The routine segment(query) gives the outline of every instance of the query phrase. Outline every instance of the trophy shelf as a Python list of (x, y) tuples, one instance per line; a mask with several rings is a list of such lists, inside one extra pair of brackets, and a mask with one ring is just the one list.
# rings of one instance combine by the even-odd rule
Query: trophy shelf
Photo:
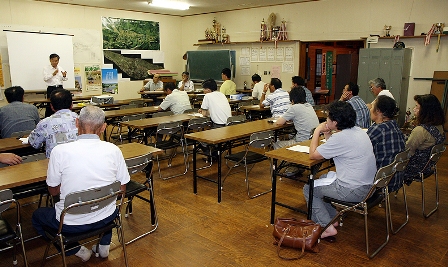
[[(247, 44), (262, 43), (260, 44), (267, 43), (275, 43), (275, 41), (253, 41), (249, 42), (239, 42), (221, 43), (203, 44), (193, 44), (193, 46), (197, 46), (208, 45), (206, 46), (213, 45), (232, 45), (243, 44)], [(299, 42), (299, 40), (280, 40), (276, 42), (278, 43), (282, 43), (295, 42)]]
[[(399, 38), (401, 39), (416, 38), (426, 38), (426, 35), (409, 36), (401, 36), (400, 34)], [(395, 39), (395, 36), (391, 36), (387, 37), (385, 36), (381, 36), (383, 37), (379, 37), (379, 39)], [(434, 34), (430, 36), (432, 37), (430, 38), (438, 37), (438, 34)], [(448, 36), (448, 34), (440, 34), (441, 37)], [(362, 37), (362, 39), (367, 39), (367, 37)]]

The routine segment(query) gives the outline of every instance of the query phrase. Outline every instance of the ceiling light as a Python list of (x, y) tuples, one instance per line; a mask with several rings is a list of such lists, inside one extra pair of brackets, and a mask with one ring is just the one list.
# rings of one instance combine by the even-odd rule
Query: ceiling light
[(155, 7), (167, 8), (171, 9), (184, 10), (188, 10), (190, 6), (189, 4), (177, 1), (161, 0), (151, 0), (153, 1), (148, 1), (148, 4)]

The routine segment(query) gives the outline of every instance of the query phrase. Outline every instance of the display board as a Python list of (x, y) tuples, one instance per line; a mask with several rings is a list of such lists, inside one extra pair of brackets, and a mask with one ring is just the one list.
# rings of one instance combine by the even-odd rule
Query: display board
[(207, 50), (205, 51), (187, 51), (187, 70), (189, 71), (191, 80), (204, 80), (212, 78), (218, 81), (222, 81), (221, 73), (222, 69), (227, 68), (231, 69), (232, 73), (232, 77), (235, 77), (235, 72), (236, 52), (232, 50)]
[(18, 31), (6, 31), (8, 50), (9, 62), (11, 78), (11, 84), (21, 86), (27, 91), (46, 90), (47, 86), (43, 79), (43, 70), (44, 66), (49, 65), (49, 55), (56, 52), (60, 57), (59, 65), (67, 72), (68, 81), (64, 82), (64, 88), (74, 88), (74, 70), (73, 47), (72, 35), (49, 33)]

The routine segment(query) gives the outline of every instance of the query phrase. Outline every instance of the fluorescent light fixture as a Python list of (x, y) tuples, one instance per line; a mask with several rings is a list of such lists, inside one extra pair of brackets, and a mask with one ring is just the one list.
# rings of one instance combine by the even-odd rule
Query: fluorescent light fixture
[(171, 9), (184, 10), (188, 10), (190, 6), (189, 4), (177, 1), (163, 0), (151, 0), (153, 1), (148, 1), (148, 4), (155, 7), (167, 8)]

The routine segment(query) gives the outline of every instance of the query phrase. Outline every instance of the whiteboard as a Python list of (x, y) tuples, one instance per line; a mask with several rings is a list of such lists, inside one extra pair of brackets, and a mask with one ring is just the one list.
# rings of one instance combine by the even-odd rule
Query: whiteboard
[(63, 86), (67, 89), (74, 88), (74, 71), (73, 48), (72, 35), (25, 32), (10, 32), (6, 32), (11, 79), (12, 86), (21, 86), (27, 91), (46, 90), (47, 86), (43, 79), (43, 68), (50, 64), (49, 55), (56, 52), (60, 57), (59, 66), (63, 68), (67, 73), (68, 80), (64, 82)]

